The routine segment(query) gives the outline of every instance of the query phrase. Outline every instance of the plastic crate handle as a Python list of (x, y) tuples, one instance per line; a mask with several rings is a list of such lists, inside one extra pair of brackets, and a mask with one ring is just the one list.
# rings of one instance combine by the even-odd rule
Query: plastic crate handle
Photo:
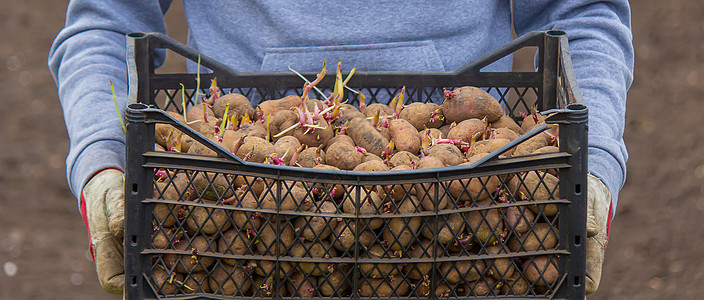
[(141, 103), (132, 103), (127, 106), (126, 113), (126, 117), (129, 122), (160, 123), (164, 123), (172, 125), (197, 141), (215, 152), (218, 156), (231, 159), (242, 164), (244, 161), (226, 149), (207, 138), (198, 132), (178, 121), (174, 117), (159, 109), (153, 108)]

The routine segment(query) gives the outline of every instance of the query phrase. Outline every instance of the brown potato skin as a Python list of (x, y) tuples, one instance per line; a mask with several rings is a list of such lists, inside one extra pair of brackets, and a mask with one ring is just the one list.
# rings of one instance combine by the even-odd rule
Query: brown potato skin
[[(452, 126), (452, 122), (448, 123), (445, 124), (437, 129), (441, 132), (443, 138), (447, 138), (449, 136), (449, 132)], [(456, 127), (456, 123), (454, 123), (455, 125)]]
[(454, 285), (450, 287), (443, 283), (438, 285), (435, 292), (436, 297), (440, 298), (457, 297), (466, 297), (469, 293), (469, 288), (464, 284), (460, 284)]
[(155, 143), (154, 146), (154, 151), (160, 151), (162, 152), (167, 151), (165, 147), (157, 143)]
[(476, 87), (466, 86), (455, 89), (452, 92), (451, 97), (445, 99), (442, 105), (442, 110), (447, 123), (458, 122), (468, 119), (474, 118), (481, 119), (486, 117), (489, 122), (493, 122), (499, 119), (503, 116), (503, 109), (500, 103), (484, 90)]
[(245, 124), (237, 130), (226, 129), (222, 136), (222, 145), (231, 152), (233, 152), (235, 144), (244, 136), (253, 136), (258, 137), (264, 139), (266, 138), (266, 129), (258, 124)]
[(471, 261), (467, 260), (468, 261), (459, 261), (449, 262), (451, 261), (443, 262), (440, 266), (440, 276), (451, 283), (458, 283), (464, 281), (473, 281), (479, 279), (486, 268), (484, 261), (476, 260)]
[[(236, 131), (237, 133), (240, 137), (244, 135), (251, 136), (255, 136), (264, 139), (266, 138), (266, 128), (264, 124), (259, 123), (256, 123), (252, 124), (246, 124), (239, 127)], [(236, 142), (239, 138), (237, 138)]]
[(509, 280), (504, 282), (504, 283), (501, 287), (501, 293), (504, 295), (523, 295), (527, 294), (530, 288), (530, 284), (519, 274), (522, 272), (514, 272), (514, 273)]
[(528, 231), (520, 235), (520, 239), (513, 239), (509, 242), (509, 246), (513, 252), (524, 251), (546, 250), (556, 248), (558, 241), (557, 229), (553, 228), (551, 231), (551, 226), (545, 223), (538, 223), (533, 225), (533, 230)]
[(328, 141), (334, 137), (334, 132), (332, 126), (329, 124), (321, 117), (315, 123), (323, 129), (317, 128), (311, 129), (307, 127), (300, 126), (294, 130), (293, 135), (295, 137), (299, 140), (301, 144), (304, 144), (310, 147), (316, 147), (323, 146), (327, 145)]
[[(354, 188), (359, 190), (360, 198), (355, 199), (357, 192), (356, 190), (351, 192), (352, 198), (345, 199), (342, 205), (343, 211), (349, 214), (353, 214), (357, 213), (357, 209), (356, 205), (359, 205), (359, 215), (363, 215), (364, 217), (360, 219), (359, 225), (365, 225), (367, 229), (375, 230), (382, 226), (384, 222), (382, 217), (383, 209), (383, 199), (374, 191), (369, 191), (364, 187), (359, 186)], [(374, 215), (374, 217), (369, 217), (369, 215)]]
[(362, 163), (368, 162), (371, 161), (378, 161), (383, 162), (384, 160), (380, 157), (374, 154), (368, 153), (367, 154), (362, 156)]
[(328, 144), (326, 144), (325, 149), (325, 151), (327, 151), (329, 147), (335, 143), (339, 142), (343, 142), (348, 143), (354, 146), (356, 146), (353, 139), (349, 136), (345, 134), (337, 134), (336, 136), (329, 140)]
[(394, 113), (394, 109), (391, 107), (385, 104), (377, 103), (372, 103), (374, 104), (367, 105), (365, 108), (363, 114), (364, 112), (365, 117), (370, 118), (368, 117), (373, 117), (376, 113), (378, 110), (380, 118), (386, 115), (391, 115)]
[[(521, 129), (526, 132), (538, 125), (544, 124), (547, 116), (543, 115), (539, 113), (536, 113), (535, 116), (532, 114), (527, 115), (523, 120), (521, 124)], [(555, 125), (549, 125), (547, 130), (542, 133), (538, 135), (543, 137), (548, 145), (552, 143), (552, 137), (545, 132), (547, 132), (553, 135), (557, 135), (559, 130), (559, 126)], [(537, 117), (538, 121), (536, 124), (535, 118)]]
[[(185, 173), (178, 173), (170, 183), (163, 181), (157, 182), (154, 191), (154, 198), (172, 200), (192, 200), (196, 193), (190, 189), (191, 186), (186, 177)], [(170, 227), (174, 225), (178, 216), (179, 212), (181, 212), (180, 207), (175, 207), (174, 205), (162, 203), (156, 203), (153, 210), (154, 218), (160, 223), (162, 227)], [(183, 194), (179, 197), (179, 192)]]
[[(170, 283), (169, 281), (171, 277), (169, 273), (162, 268), (158, 267), (152, 271), (152, 278), (154, 282), (156, 289), (163, 295), (169, 295), (177, 293), (178, 289), (176, 281)], [(183, 280), (183, 275), (179, 273), (174, 272), (174, 279), (180, 282), (184, 281)]]
[[(468, 201), (475, 199), (478, 201), (482, 201), (488, 199), (494, 191), (500, 184), (499, 178), (495, 176), (486, 176), (488, 177), (457, 179), (449, 183), (448, 191), (456, 201)], [(486, 155), (486, 153), (471, 157), (469, 161), (459, 165), (469, 165)]]
[(330, 146), (326, 152), (326, 163), (330, 165), (338, 168), (342, 170), (352, 170), (361, 163), (363, 155), (356, 150), (355, 146), (349, 144), (344, 142), (339, 142)]
[[(412, 192), (413, 184), (397, 184), (395, 185), (381, 185), (377, 186), (376, 191), (382, 198), (389, 197), (396, 202), (400, 201), (406, 198), (407, 194)], [(390, 169), (393, 171), (400, 171), (411, 170), (411, 167), (407, 165), (400, 165)]]
[(531, 154), (535, 154), (550, 153), (554, 153), (559, 152), (559, 148), (555, 146), (544, 146), (532, 152)]
[[(489, 210), (477, 211), (472, 211), (467, 214), (467, 219), (469, 223), (470, 229), (475, 235), (475, 239), (484, 244), (490, 244), (497, 239), (497, 238), (501, 233), (503, 229), (503, 225), (500, 213), (498, 209), (487, 209)], [(483, 215), (484, 219), (481, 219)]]
[[(262, 260), (253, 263), (255, 274), (265, 277), (269, 277), (274, 274), (276, 266), (276, 262), (268, 260)], [(292, 269), (292, 266), (290, 262), (283, 261), (279, 261), (280, 270), (279, 275), (280, 278), (283, 278), (289, 275)]]
[[(293, 245), (289, 251), (289, 255), (294, 257), (315, 258), (333, 258), (337, 256), (335, 249), (326, 241), (310, 242), (312, 241), (302, 241), (294, 241)], [(335, 261), (331, 260), (328, 262), (323, 262), (319, 263), (313, 262), (295, 262), (293, 263), (301, 274), (316, 276), (321, 276), (330, 272), (330, 268), (327, 267)]]
[[(515, 269), (511, 259), (509, 258), (497, 258), (486, 263), (489, 268), (486, 273), (491, 276), (498, 280), (512, 276)], [(510, 251), (508, 249), (499, 245), (494, 245), (486, 247), (486, 249), (488, 254), (508, 253)]]
[(384, 298), (394, 296), (398, 296), (403, 297), (408, 295), (410, 287), (404, 280), (398, 279), (388, 282), (391, 280), (385, 278), (377, 279), (372, 279), (368, 278), (361, 281), (358, 293), (361, 297), (379, 297)]
[[(510, 141), (509, 139), (501, 138), (494, 139), (482, 140), (473, 144), (467, 152), (466, 156), (469, 157), (482, 153), (490, 153), (509, 143)], [(500, 156), (510, 156), (514, 149), (509, 149)]]
[(292, 157), (298, 148), (302, 147), (300, 141), (296, 138), (292, 136), (284, 136), (277, 140), (274, 144), (274, 150), (278, 157), (282, 159), (286, 165), (288, 165)]
[[(406, 274), (406, 277), (413, 280), (420, 280), (424, 278), (431, 273), (433, 269), (432, 262), (430, 263), (420, 263), (406, 264), (403, 268), (403, 274)], [(420, 241), (420, 244), (415, 244), (408, 253), (409, 258), (433, 258), (436, 254), (435, 248), (431, 239), (424, 239)]]
[(521, 143), (516, 146), (514, 152), (513, 150), (512, 156), (516, 157), (517, 156), (528, 155), (532, 153), (536, 150), (546, 146), (548, 146), (548, 144), (544, 138), (540, 135), (536, 135)]
[[(289, 109), (290, 110), (281, 110), (272, 115), (269, 115), (269, 129), (272, 136), (276, 135), (298, 122), (299, 122), (299, 116), (294, 111)], [(283, 136), (291, 135), (293, 133), (290, 131)]]
[(508, 128), (492, 128), (491, 130), (491, 134), (490, 138), (495, 139), (502, 138), (507, 139), (511, 141), (519, 137), (521, 135), (520, 134)]
[[(198, 260), (193, 264), (192, 255), (186, 255), (166, 254), (164, 258), (169, 268), (176, 264), (175, 270), (179, 272), (184, 273), (203, 271), (204, 269), (210, 267), (215, 262), (215, 258), (207, 256), (196, 255)], [(209, 252), (214, 252), (217, 247), (214, 242), (203, 236), (200, 235), (193, 238), (189, 245), (188, 237), (182, 237), (180, 241), (174, 245), (174, 249), (179, 250), (189, 251), (194, 248), (197, 249), (197, 253), (201, 254)]]
[(219, 265), (216, 265), (209, 279), (209, 285), (212, 291), (217, 294), (231, 296), (235, 295), (242, 296), (250, 287), (252, 283), (249, 277), (243, 269), (242, 266), (230, 266), (226, 264)]
[(378, 132), (385, 138), (390, 141), (392, 137), (391, 136), (390, 131), (388, 127), (383, 127), (383, 126), (378, 128)]
[(506, 220), (504, 220), (506, 224), (507, 229), (515, 232), (520, 234), (524, 233), (530, 229), (530, 225), (534, 223), (535, 219), (535, 214), (531, 210), (514, 206), (506, 208), (505, 214)]
[[(321, 193), (330, 194), (335, 199), (339, 199), (343, 196), (345, 192), (345, 188), (343, 185), (325, 184), (316, 184), (315, 187), (319, 189)], [(338, 171), (341, 169), (330, 165), (323, 164), (319, 164), (312, 167), (315, 169)]]
[(496, 121), (492, 122), (491, 123), (491, 127), (496, 129), (501, 128), (505, 128), (517, 133), (517, 134), (521, 135), (525, 133), (525, 132), (511, 117), (507, 115), (503, 115), (501, 118)]
[(252, 162), (263, 163), (268, 155), (275, 152), (274, 145), (262, 138), (253, 136), (247, 136), (242, 144), (235, 154), (239, 157), (243, 159), (250, 151), (253, 151), (251, 156), (248, 161)]
[(407, 151), (414, 154), (419, 153), (421, 144), (420, 136), (417, 129), (413, 125), (407, 121), (403, 119), (394, 119), (389, 122), (389, 130), (391, 138), (394, 142), (395, 148), (399, 151)]
[(290, 278), (290, 282), (287, 282), (287, 287), (289, 294), (293, 297), (311, 298), (315, 296), (317, 291), (317, 278), (313, 276), (308, 276), (307, 278), (299, 272), (294, 272)]
[[(271, 298), (276, 295), (276, 291), (273, 290), (275, 282), (274, 278), (270, 277), (256, 276), (254, 279), (254, 283), (251, 287), (251, 296), (255, 298)], [(281, 296), (286, 296), (286, 290), (282, 285), (279, 291)]]
[(496, 284), (496, 280), (492, 277), (486, 277), (485, 280), (479, 280), (469, 283), (469, 287), (473, 295), (480, 296), (494, 295), (499, 293), (500, 291)]
[(326, 152), (317, 147), (311, 149), (310, 147), (305, 149), (300, 153), (296, 162), (300, 167), (309, 168), (313, 168), (319, 164), (323, 164), (323, 165), (327, 163), (327, 156)]
[(353, 171), (365, 171), (369, 172), (374, 171), (386, 171), (390, 170), (389, 167), (380, 160), (369, 160), (369, 161), (361, 163), (354, 168), (353, 167)]
[(406, 121), (410, 124), (418, 131), (426, 128), (426, 125), (430, 119), (430, 112), (429, 107), (426, 107), (425, 103), (421, 102), (414, 102), (407, 105), (400, 111), (402, 112), (398, 115), (401, 119)]
[(244, 95), (237, 93), (231, 93), (220, 96), (215, 102), (212, 107), (214, 115), (221, 119), (223, 118), (225, 111), (229, 103), (228, 116), (232, 116), (236, 114), (239, 121), (246, 113), (250, 119), (254, 118), (254, 109), (250, 102)]
[(325, 277), (321, 277), (318, 281), (319, 286), (318, 288), (321, 294), (326, 297), (335, 296), (344, 297), (349, 296), (349, 283), (345, 276), (343, 272), (338, 269), (336, 269)]
[[(188, 208), (189, 212), (188, 216), (186, 219), (186, 228), (191, 232), (198, 232), (199, 230), (206, 234), (213, 234), (219, 231), (223, 231), (229, 229), (232, 223), (227, 222), (227, 212), (222, 209), (195, 206)], [(207, 203), (214, 204), (215, 202), (207, 200), (203, 201)]]
[[(512, 178), (508, 185), (509, 189), (517, 199), (521, 199), (522, 194), (523, 195), (529, 198), (532, 193), (532, 200), (559, 199), (559, 179), (551, 174), (545, 174), (542, 172), (528, 172), (523, 178), (523, 183), (521, 183), (520, 179), (517, 177)], [(540, 205), (544, 211), (541, 212), (547, 216), (554, 216), (558, 211), (558, 206), (555, 204)], [(537, 214), (542, 210), (536, 205), (532, 205), (527, 207)]]
[(394, 167), (399, 167), (397, 166), (405, 165), (409, 167), (414, 166), (412, 165), (417, 164), (420, 159), (419, 157), (414, 154), (407, 151), (400, 151), (396, 153), (389, 159), (389, 161), (390, 165)]
[(447, 215), (441, 215), (438, 221), (439, 225), (438, 231), (435, 235), (430, 228), (426, 227), (423, 228), (423, 236), (429, 239), (437, 238), (438, 242), (446, 245), (453, 241), (464, 232), (465, 228), (464, 219), (460, 213), (454, 213)]
[(524, 264), (523, 271), (525, 276), (528, 281), (532, 283), (541, 286), (553, 285), (559, 274), (557, 268), (557, 261), (553, 258), (552, 260), (547, 256), (538, 256), (533, 258), (533, 261), (526, 261)]
[[(170, 238), (172, 241), (173, 239), (176, 235), (174, 234), (173, 229), (171, 229), (163, 228), (168, 231), (167, 232), (166, 234), (160, 229), (153, 233), (152, 236), (152, 244), (155, 250), (156, 249), (165, 249), (168, 247)], [(168, 233), (168, 238), (167, 236)]]
[(332, 125), (336, 127), (342, 127), (340, 126), (350, 125), (346, 122), (351, 121), (351, 120), (357, 118), (361, 118), (363, 119), (367, 117), (362, 113), (355, 107), (349, 104), (340, 104), (340, 114), (337, 118), (332, 121)]
[[(173, 126), (169, 124), (161, 123), (155, 123), (155, 142), (166, 149), (167, 145), (167, 138), (171, 132), (172, 138), (176, 137), (180, 131)], [(169, 111), (167, 113), (182, 123), (185, 123), (182, 115), (175, 112)]]
[(344, 252), (354, 252), (355, 243), (359, 242), (360, 249), (365, 249), (371, 246), (375, 239), (374, 234), (369, 230), (364, 230), (359, 233), (359, 240), (356, 239), (356, 225), (354, 219), (345, 219), (348, 221), (339, 221), (334, 232), (330, 237), (330, 241), (337, 250)]
[(370, 122), (362, 118), (355, 118), (350, 121), (350, 125), (348, 131), (348, 135), (354, 140), (355, 144), (378, 156), (383, 152), (389, 143), (389, 140), (376, 130)]
[(437, 128), (443, 125), (444, 123), (441, 118), (442, 114), (441, 110), (440, 112), (438, 120), (432, 122), (430, 121), (432, 112), (439, 109), (439, 105), (434, 103), (430, 103), (414, 102), (404, 107), (399, 116), (400, 118), (409, 122), (417, 131), (422, 130), (426, 128)]
[[(252, 246), (252, 242), (250, 237), (244, 232), (241, 232), (235, 229), (231, 229), (224, 232), (218, 241), (217, 248), (218, 252), (226, 254), (235, 255), (251, 254), (250, 246)], [(233, 259), (223, 259), (224, 262), (231, 265), (237, 265), (237, 260)]]
[(294, 107), (300, 106), (302, 104), (302, 100), (300, 96), (296, 95), (290, 95), (288, 96), (274, 100), (269, 100), (262, 102), (256, 107), (255, 111), (256, 117), (253, 119), (260, 119), (263, 115), (265, 119), (267, 115), (272, 115), (281, 110), (289, 110)]
[(431, 294), (430, 280), (428, 279), (424, 279), (422, 280), (418, 280), (414, 282), (415, 286), (413, 287), (412, 294), (420, 298), (428, 298)]
[(192, 185), (195, 189), (200, 197), (204, 199), (215, 201), (219, 199), (226, 199), (232, 196), (234, 193), (233, 187), (230, 185), (231, 179), (226, 178), (226, 174), (199, 172), (193, 179)]
[[(362, 263), (358, 264), (359, 270), (361, 276), (369, 278), (384, 278), (395, 275), (399, 274), (400, 267), (395, 264), (385, 263)], [(390, 258), (394, 257), (390, 251), (386, 252), (382, 246), (378, 244), (374, 244), (366, 251), (365, 258), (377, 259)]]
[[(418, 217), (402, 218), (389, 216), (390, 219), (386, 228), (382, 234), (384, 240), (389, 243), (388, 247), (392, 250), (405, 250), (418, 236), (418, 232), (422, 223), (422, 218)], [(415, 197), (411, 196), (400, 203), (395, 213), (405, 214), (422, 211), (422, 207), (419, 200)]]
[[(315, 216), (300, 216), (295, 219), (294, 225), (297, 230), (300, 228), (299, 235), (309, 241), (322, 240), (327, 238), (331, 233), (333, 228), (337, 227), (337, 220), (334, 218)], [(332, 201), (323, 201), (319, 203), (319, 207), (313, 206), (307, 211), (314, 212), (333, 213), (337, 212), (337, 207)]]
[(454, 166), (463, 163), (465, 159), (465, 155), (455, 146), (451, 144), (439, 144), (432, 146), (429, 150), (430, 155), (439, 158), (442, 162), (444, 166)]
[(475, 119), (469, 119), (463, 120), (458, 123), (452, 128), (448, 132), (446, 136), (449, 139), (461, 140), (464, 142), (470, 143), (475, 134), (483, 132), (486, 130), (486, 126), (482, 120), (474, 118)]
[[(426, 211), (434, 211), (436, 206), (438, 210), (444, 209), (447, 205), (450, 199), (441, 186), (431, 183), (417, 183), (414, 188), (416, 197), (421, 201), (421, 204)], [(416, 169), (436, 168), (445, 166), (439, 158), (432, 156), (427, 156), (419, 160)], [(433, 197), (436, 193), (437, 188), (437, 194), (440, 195), (440, 199), (435, 199)]]
[(257, 243), (255, 243), (257, 250), (260, 255), (275, 255), (276, 249), (275, 243), (279, 243), (279, 250), (282, 252), (281, 255), (285, 255), (286, 249), (290, 248), (294, 241), (295, 235), (293, 228), (290, 226), (283, 226), (281, 234), (277, 237), (276, 230), (276, 220), (269, 220), (270, 223), (262, 225), (257, 232), (256, 237)]
[(200, 143), (195, 143), (191, 145), (186, 153), (190, 153), (195, 154), (207, 156), (217, 156), (216, 152), (215, 152), (209, 148)]
[(185, 134), (182, 134), (181, 137), (180, 141), (181, 145), (181, 152), (184, 153), (188, 153), (188, 151), (193, 144), (198, 142), (196, 140)]
[(275, 191), (268, 192), (261, 195), (260, 200), (262, 208), (274, 210), (279, 209), (283, 211), (306, 211), (312, 207), (314, 199), (307, 193), (306, 189), (296, 185), (288, 187), (286, 186), (282, 186), (280, 204), (277, 203), (276, 195)]
[[(232, 217), (235, 227), (241, 230), (257, 230), (261, 224), (262, 220), (261, 215), (253, 212), (238, 210), (232, 210)], [(235, 200), (229, 204), (236, 207), (251, 208), (255, 208), (260, 207), (260, 202), (253, 192), (248, 192), (238, 191), (239, 202)]]
[[(215, 123), (216, 119), (217, 119), (213, 111), (210, 107), (205, 106), (205, 116), (204, 113), (204, 106), (199, 104), (200, 105), (195, 105), (186, 110), (186, 121), (192, 124), (188, 124), (189, 126), (193, 125), (196, 127), (190, 127), (195, 130), (200, 131), (196, 128), (202, 124), (206, 124), (212, 127)], [(201, 122), (193, 122), (197, 120), (201, 120)], [(206, 123), (204, 119), (208, 119)]]
[(206, 272), (196, 272), (188, 275), (184, 282), (184, 284), (181, 289), (185, 294), (202, 293), (211, 293), (212, 291), (209, 284), (208, 276)]

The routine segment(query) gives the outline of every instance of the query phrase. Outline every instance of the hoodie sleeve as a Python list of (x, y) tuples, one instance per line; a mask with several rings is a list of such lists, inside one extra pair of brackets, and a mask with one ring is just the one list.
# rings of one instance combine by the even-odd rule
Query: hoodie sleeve
[(521, 35), (534, 30), (560, 30), (567, 33), (574, 72), (584, 100), (589, 109), (588, 156), (588, 171), (602, 180), (612, 193), (614, 212), (618, 201), (618, 193), (625, 182), (627, 153), (626, 147), (623, 139), (627, 91), (633, 81), (634, 53), (630, 20), (630, 4), (624, 0), (601, 1), (571, 0), (536, 1), (532, 0), (515, 0), (514, 5), (514, 26), (517, 34)]
[[(72, 192), (78, 199), (82, 188), (92, 176), (101, 170), (108, 168), (124, 169), (124, 137), (113, 101), (110, 82), (114, 84), (117, 102), (122, 117), (126, 103), (127, 85), (126, 60), (126, 34), (132, 32), (166, 32), (164, 14), (172, 1), (118, 1), (78, 0), (69, 2), (67, 9), (65, 27), (59, 32), (52, 45), (48, 57), (48, 65), (58, 87), (58, 93), (70, 142), (70, 148), (66, 162), (67, 178)], [(164, 58), (163, 53), (156, 63), (160, 64)]]

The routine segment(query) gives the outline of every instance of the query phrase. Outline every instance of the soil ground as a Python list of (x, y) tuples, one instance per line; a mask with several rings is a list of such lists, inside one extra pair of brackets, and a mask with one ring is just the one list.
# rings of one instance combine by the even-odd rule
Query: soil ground
[[(701, 126), (702, 114), (699, 110), (704, 106), (704, 26), (700, 18), (704, 13), (704, 2), (683, 0), (664, 1), (642, 0), (632, 2), (633, 27), (636, 56), (635, 81), (629, 93), (625, 137), (630, 152), (628, 181), (622, 191), (607, 253), (601, 288), (591, 299), (695, 299), (704, 294), (704, 226), (700, 219), (704, 213), (704, 130)], [(101, 291), (87, 249), (86, 231), (77, 212), (75, 200), (68, 190), (64, 174), (64, 159), (68, 149), (68, 142), (54, 82), (46, 66), (46, 57), (51, 41), (62, 26), (67, 1), (8, 0), (0, 2), (0, 28), (3, 33), (0, 43), (0, 146), (0, 226), (0, 299), (120, 299)], [(178, 40), (183, 41), (183, 22), (179, 22), (181, 11), (177, 8), (168, 14), (170, 29)]]

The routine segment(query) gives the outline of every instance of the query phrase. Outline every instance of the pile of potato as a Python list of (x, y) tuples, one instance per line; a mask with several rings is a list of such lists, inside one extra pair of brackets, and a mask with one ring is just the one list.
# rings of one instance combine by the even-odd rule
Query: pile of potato
[[(155, 176), (154, 199), (174, 200), (154, 205), (153, 249), (169, 250), (153, 257), (152, 284), (161, 295), (199, 293), (251, 297), (349, 297), (355, 293), (361, 297), (451, 297), (517, 295), (541, 295), (554, 291), (557, 277), (557, 254), (525, 255), (526, 251), (550, 250), (559, 247), (557, 204), (530, 204), (534, 200), (558, 199), (559, 190), (556, 169), (466, 178), (440, 182), (429, 181), (392, 184), (359, 185), (320, 181), (276, 181), (270, 178), (245, 175), (171, 169), (159, 169)], [(245, 161), (329, 170), (376, 171), (426, 169), (473, 163), (544, 121), (544, 117), (534, 111), (518, 124), (504, 113), (498, 101), (481, 89), (467, 86), (446, 92), (443, 105), (416, 102), (404, 106), (404, 90), (388, 104), (364, 104), (364, 95), (359, 94), (360, 107), (343, 104), (344, 82), (338, 69), (335, 91), (324, 100), (310, 98), (311, 89), (325, 76), (325, 69), (303, 89), (303, 94), (266, 101), (253, 108), (246, 96), (234, 93), (222, 95), (215, 83), (211, 87), (211, 96), (185, 113), (171, 115)], [(167, 124), (156, 125), (156, 149), (215, 156), (213, 151)], [(557, 125), (505, 152), (502, 157), (557, 151)]]

